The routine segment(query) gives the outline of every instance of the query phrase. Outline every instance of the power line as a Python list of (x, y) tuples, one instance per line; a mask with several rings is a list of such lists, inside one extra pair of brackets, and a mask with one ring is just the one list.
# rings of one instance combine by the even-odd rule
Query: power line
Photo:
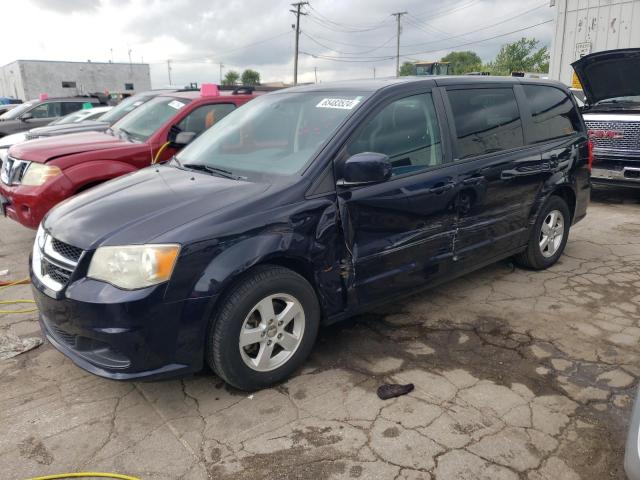
[(396, 38), (395, 34), (382, 44), (378, 46), (370, 48), (371, 49), (358, 52), (346, 52), (338, 50), (319, 41), (317, 39), (303, 31), (301, 34), (308, 38), (312, 41), (318, 45), (334, 52), (338, 53), (342, 55), (350, 55), (359, 56), (362, 54), (369, 53), (384, 47), (390, 43), (390, 42)]
[(517, 33), (537, 27), (546, 24), (550, 23), (554, 21), (554, 19), (550, 19), (545, 21), (532, 25), (508, 32), (490, 37), (461, 44), (445, 47), (439, 48), (432, 50), (417, 52), (413, 52), (404, 54), (403, 57), (408, 57), (415, 55), (420, 55), (428, 53), (432, 53), (446, 50), (450, 50), (461, 47), (466, 46), (472, 45), (477, 43), (481, 43), (513, 34)]
[(349, 29), (355, 31), (367, 31), (379, 28), (379, 27), (388, 23), (390, 19), (386, 19), (374, 24), (362, 25), (352, 25), (340, 22), (334, 21), (322, 14), (311, 5), (309, 5), (310, 10), (311, 10), (316, 14), (318, 19), (335, 26), (341, 28)]
[[(531, 29), (554, 21), (553, 18), (545, 21), (507, 32), (489, 37), (455, 45), (445, 46), (436, 49), (424, 51), (406, 53), (400, 56), (405, 58), (409, 58), (414, 55), (418, 55), (437, 52), (446, 50), (450, 50), (464, 46), (471, 45), (477, 43), (481, 43)], [(333, 56), (319, 54), (315, 54), (301, 51), (301, 53), (317, 58), (334, 61), (350, 63), (355, 63), (366, 62), (375, 63), (375, 60), (379, 61), (392, 59), (396, 56), (388, 55), (390, 56), (352, 58)]]
[(313, 16), (309, 15), (308, 19), (317, 25), (328, 30), (339, 33), (361, 33), (376, 30), (390, 26), (390, 23), (385, 23), (375, 26), (369, 28), (355, 29), (347, 29), (340, 27), (338, 27), (323, 20), (318, 17)]
[(395, 56), (379, 57), (374, 57), (367, 59), (353, 59), (338, 57), (327, 56), (320, 54), (316, 54), (300, 50), (300, 53), (311, 57), (325, 60), (329, 60), (338, 62), (351, 63), (378, 63), (382, 61), (390, 60), (395, 58)]
[(287, 31), (271, 37), (258, 41), (247, 44), (242, 46), (227, 50), (226, 49), (224, 55), (216, 55), (214, 52), (210, 55), (206, 55), (198, 57), (194, 57), (183, 59), (176, 60), (172, 60), (172, 62), (177, 63), (195, 63), (194, 60), (198, 60), (215, 57), (216, 58), (220, 57), (221, 58), (231, 53), (245, 49), (250, 47), (268, 42), (291, 34), (291, 32)]
[[(459, 5), (452, 8), (446, 8), (440, 11), (436, 11), (435, 13), (431, 10), (426, 10), (420, 13), (414, 14), (415, 18), (428, 13), (432, 14), (424, 18), (431, 19), (438, 18), (449, 15), (458, 11), (460, 11), (475, 5), (481, 0), (472, 0), (464, 4)], [(422, 19), (423, 21), (426, 19)]]
[[(404, 47), (427, 45), (436, 43), (457, 38), (465, 37), (470, 34), (480, 32), (511, 21), (529, 14), (549, 4), (545, 1), (544, 3), (539, 5), (535, 7), (502, 20), (492, 24), (488, 25), (466, 32), (463, 34), (459, 34), (425, 42), (416, 43), (408, 45)], [(411, 26), (416, 26), (413, 20), (408, 19)], [(408, 17), (412, 17), (411, 13)]]

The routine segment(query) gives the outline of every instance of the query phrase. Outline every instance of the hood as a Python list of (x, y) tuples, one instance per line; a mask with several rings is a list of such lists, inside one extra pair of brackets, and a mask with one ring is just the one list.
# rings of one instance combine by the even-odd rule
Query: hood
[(106, 122), (92, 121), (83, 121), (83, 122), (59, 125), (53, 125), (35, 128), (28, 131), (28, 138), (35, 138), (47, 136), (52, 136), (82, 132), (99, 131), (105, 131), (109, 128), (110, 124)]
[(15, 158), (43, 163), (56, 158), (73, 154), (109, 149), (120, 148), (127, 148), (136, 145), (104, 133), (92, 132), (87, 132), (33, 140), (15, 145), (11, 148), (10, 153)]
[(57, 239), (86, 250), (93, 249), (100, 245), (122, 245), (147, 243), (157, 236), (198, 218), (226, 208), (237, 208), (244, 201), (252, 199), (269, 188), (269, 184), (244, 182), (166, 166), (153, 166), (119, 178), (98, 186), (65, 201), (51, 210), (44, 222), (44, 227)]
[(0, 148), (8, 148), (17, 143), (22, 142), (26, 140), (26, 132), (21, 132), (14, 134), (8, 135), (0, 138)]
[(585, 56), (571, 64), (583, 87), (584, 92), (589, 104), (592, 105), (598, 102), (616, 97), (640, 95), (640, 84), (638, 80), (640, 76), (640, 48), (632, 48), (628, 49), (619, 49), (593, 53)]

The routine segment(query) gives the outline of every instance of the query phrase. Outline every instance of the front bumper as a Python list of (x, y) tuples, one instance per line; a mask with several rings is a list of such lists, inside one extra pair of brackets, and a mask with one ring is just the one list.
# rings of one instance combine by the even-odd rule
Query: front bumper
[(35, 186), (7, 185), (0, 181), (0, 196), (4, 205), (0, 211), (0, 215), (3, 215), (29, 228), (36, 229), (48, 211), (58, 203), (73, 194), (73, 185), (63, 174), (55, 179), (40, 186)]
[(209, 298), (193, 299), (169, 303), (163, 300), (167, 286), (163, 285), (132, 291), (124, 291), (105, 283), (86, 278), (73, 282), (61, 292), (53, 292), (31, 272), (34, 297), (40, 312), (40, 325), (45, 336), (50, 343), (82, 369), (99, 376), (116, 380), (153, 379), (177, 376), (201, 370), (203, 365)]

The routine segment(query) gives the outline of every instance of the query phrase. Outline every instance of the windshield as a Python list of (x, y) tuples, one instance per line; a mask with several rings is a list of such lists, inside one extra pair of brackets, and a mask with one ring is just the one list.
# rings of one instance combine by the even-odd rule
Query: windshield
[(124, 134), (125, 137), (135, 141), (145, 141), (161, 126), (178, 113), (178, 111), (190, 102), (190, 100), (181, 98), (161, 96), (154, 98), (124, 117), (113, 126), (113, 129), (116, 134)]
[(80, 110), (67, 115), (61, 118), (50, 123), (49, 125), (58, 125), (74, 123), (82, 121), (86, 119), (93, 114), (92, 109), (83, 109), (85, 110)]
[(640, 96), (636, 95), (632, 96), (624, 96), (607, 99), (597, 102), (596, 105), (601, 104), (619, 103), (623, 103), (640, 104)]
[(281, 93), (261, 96), (233, 112), (204, 133), (177, 156), (178, 163), (187, 169), (192, 165), (204, 165), (210, 169), (221, 169), (236, 176), (254, 179), (274, 175), (292, 175), (300, 171), (313, 157), (317, 151), (351, 112), (357, 108), (365, 98), (364, 94), (349, 92), (312, 92), (308, 93)]
[(146, 95), (148, 96), (138, 96), (130, 97), (124, 100), (107, 113), (100, 118), (101, 121), (107, 122), (112, 125), (116, 122), (135, 109), (149, 100), (152, 96)]
[(0, 114), (0, 119), (5, 120), (15, 119), (19, 117), (23, 113), (32, 107), (33, 103), (26, 102), (17, 107), (10, 110), (1, 115)]

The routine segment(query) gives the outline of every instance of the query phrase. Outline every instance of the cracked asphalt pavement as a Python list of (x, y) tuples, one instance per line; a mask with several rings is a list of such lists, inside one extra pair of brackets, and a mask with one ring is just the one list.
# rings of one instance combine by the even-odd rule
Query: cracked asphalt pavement
[[(625, 479), (622, 462), (627, 422), (640, 371), (640, 200), (639, 192), (596, 191), (586, 219), (572, 229), (566, 252), (557, 265), (545, 272), (525, 271), (505, 261), (369, 314), (324, 329), (307, 365), (285, 384), (249, 395), (229, 388), (209, 372), (180, 380), (150, 383), (119, 383), (98, 378), (82, 371), (47, 344), (0, 363), (0, 459), (4, 478), (19, 480), (38, 475), (87, 470), (118, 472), (149, 479), (291, 479), (329, 478), (537, 480)], [(25, 277), (33, 232), (0, 218), (0, 270), (10, 269), (9, 278)], [(40, 335), (34, 314), (0, 316), (0, 330), (24, 337)], [(377, 386), (386, 382), (415, 384), (415, 390), (406, 396), (382, 402), (376, 395)], [(0, 291), (0, 299), (31, 298), (28, 285)]]

